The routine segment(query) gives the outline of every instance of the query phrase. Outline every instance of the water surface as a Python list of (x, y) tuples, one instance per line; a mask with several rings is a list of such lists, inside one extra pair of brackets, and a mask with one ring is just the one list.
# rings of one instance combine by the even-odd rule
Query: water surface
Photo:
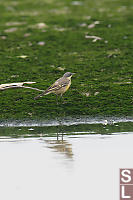
[(51, 200), (56, 199), (60, 200), (77, 199), (90, 199), (95, 200), (99, 199), (106, 200), (117, 200), (119, 195), (119, 168), (133, 168), (133, 163), (132, 159), (133, 151), (133, 123), (131, 120), (123, 121), (110, 121), (105, 119), (98, 123), (87, 123), (74, 123), (74, 121), (68, 124), (61, 122), (61, 124), (57, 124), (45, 125), (45, 123), (41, 126), (33, 126), (33, 123), (26, 126), (19, 125), (1, 126), (0, 131), (0, 185), (1, 191), (0, 195), (2, 200), (6, 200), (10, 199), (17, 200), (27, 200), (32, 199), (45, 200), (43, 199)]

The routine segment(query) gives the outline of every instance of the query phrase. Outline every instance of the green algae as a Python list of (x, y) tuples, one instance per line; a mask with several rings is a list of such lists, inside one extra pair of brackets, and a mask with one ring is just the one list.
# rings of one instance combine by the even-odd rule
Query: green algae
[[(69, 0), (65, 1), (57, 0), (44, 1), (40, 0), (34, 1), (30, 0), (16, 1), (3, 0), (0, 4), (1, 21), (0, 26), (0, 83), (8, 83), (26, 81), (34, 81), (37, 83), (32, 86), (44, 90), (58, 78), (62, 76), (67, 70), (76, 73), (72, 79), (72, 83), (71, 87), (67, 93), (65, 93), (63, 103), (56, 105), (56, 96), (51, 94), (35, 101), (34, 98), (39, 92), (27, 89), (11, 89), (0, 92), (0, 119), (33, 118), (54, 118), (58, 115), (59, 116), (89, 115), (96, 116), (132, 116), (133, 98), (133, 69), (132, 65), (133, 61), (133, 42), (132, 38), (133, 32), (133, 5), (130, 0), (124, 1), (97, 0), (93, 1), (84, 0), (79, 2), (79, 4)], [(102, 37), (102, 39), (95, 42), (90, 39), (85, 38), (86, 35)], [(87, 27), (96, 21), (100, 21), (93, 29)], [(39, 42), (44, 42), (44, 45), (39, 45)], [(21, 58), (22, 55), (26, 55), (26, 58)], [(13, 24), (13, 22), (18, 22), (18, 24)]]

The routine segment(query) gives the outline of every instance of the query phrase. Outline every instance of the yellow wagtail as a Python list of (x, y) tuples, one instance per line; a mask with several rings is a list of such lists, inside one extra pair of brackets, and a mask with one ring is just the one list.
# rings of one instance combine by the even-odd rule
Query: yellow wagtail
[(35, 100), (39, 98), (40, 97), (44, 96), (45, 95), (49, 95), (47, 94), (53, 93), (57, 95), (58, 96), (59, 94), (62, 98), (62, 96), (69, 88), (71, 84), (71, 78), (74, 73), (68, 72), (67, 72), (63, 75), (64, 76), (60, 78), (53, 84), (41, 94), (37, 96), (34, 98)]

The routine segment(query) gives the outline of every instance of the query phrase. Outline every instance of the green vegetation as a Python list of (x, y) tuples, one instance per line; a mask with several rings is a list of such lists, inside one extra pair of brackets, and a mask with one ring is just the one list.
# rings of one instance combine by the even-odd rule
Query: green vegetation
[[(133, 4), (131, 0), (97, 0), (91, 1), (85, 0), (81, 1), (63, 0), (19, 0), (15, 1), (5, 0), (0, 0), (0, 14), (1, 18), (0, 23), (0, 84), (5, 83), (21, 82), (26, 81), (36, 81), (32, 86), (41, 89), (45, 89), (57, 79), (62, 76), (65, 72), (70, 71), (76, 73), (72, 80), (72, 85), (70, 89), (64, 96), (64, 104), (56, 105), (56, 96), (51, 94), (35, 101), (33, 97), (40, 93), (29, 89), (9, 89), (4, 91), (0, 91), (0, 119), (33, 118), (44, 118), (46, 117), (53, 118), (58, 115), (63, 116), (81, 115), (106, 116), (116, 115), (115, 116), (133, 115), (132, 109), (133, 105), (133, 65), (132, 67), (133, 59)], [(102, 39), (95, 42), (91, 39), (84, 36), (96, 36)]]

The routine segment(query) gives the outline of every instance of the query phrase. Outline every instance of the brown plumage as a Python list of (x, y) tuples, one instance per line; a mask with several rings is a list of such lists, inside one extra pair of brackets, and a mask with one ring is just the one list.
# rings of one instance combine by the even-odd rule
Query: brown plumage
[(34, 98), (35, 100), (42, 96), (47, 95), (51, 93), (55, 93), (54, 94), (62, 96), (69, 88), (71, 84), (71, 78), (74, 73), (68, 72), (67, 72), (62, 76), (64, 77), (62, 77), (56, 81), (55, 82), (54, 84), (53, 84), (41, 94), (37, 96)]

